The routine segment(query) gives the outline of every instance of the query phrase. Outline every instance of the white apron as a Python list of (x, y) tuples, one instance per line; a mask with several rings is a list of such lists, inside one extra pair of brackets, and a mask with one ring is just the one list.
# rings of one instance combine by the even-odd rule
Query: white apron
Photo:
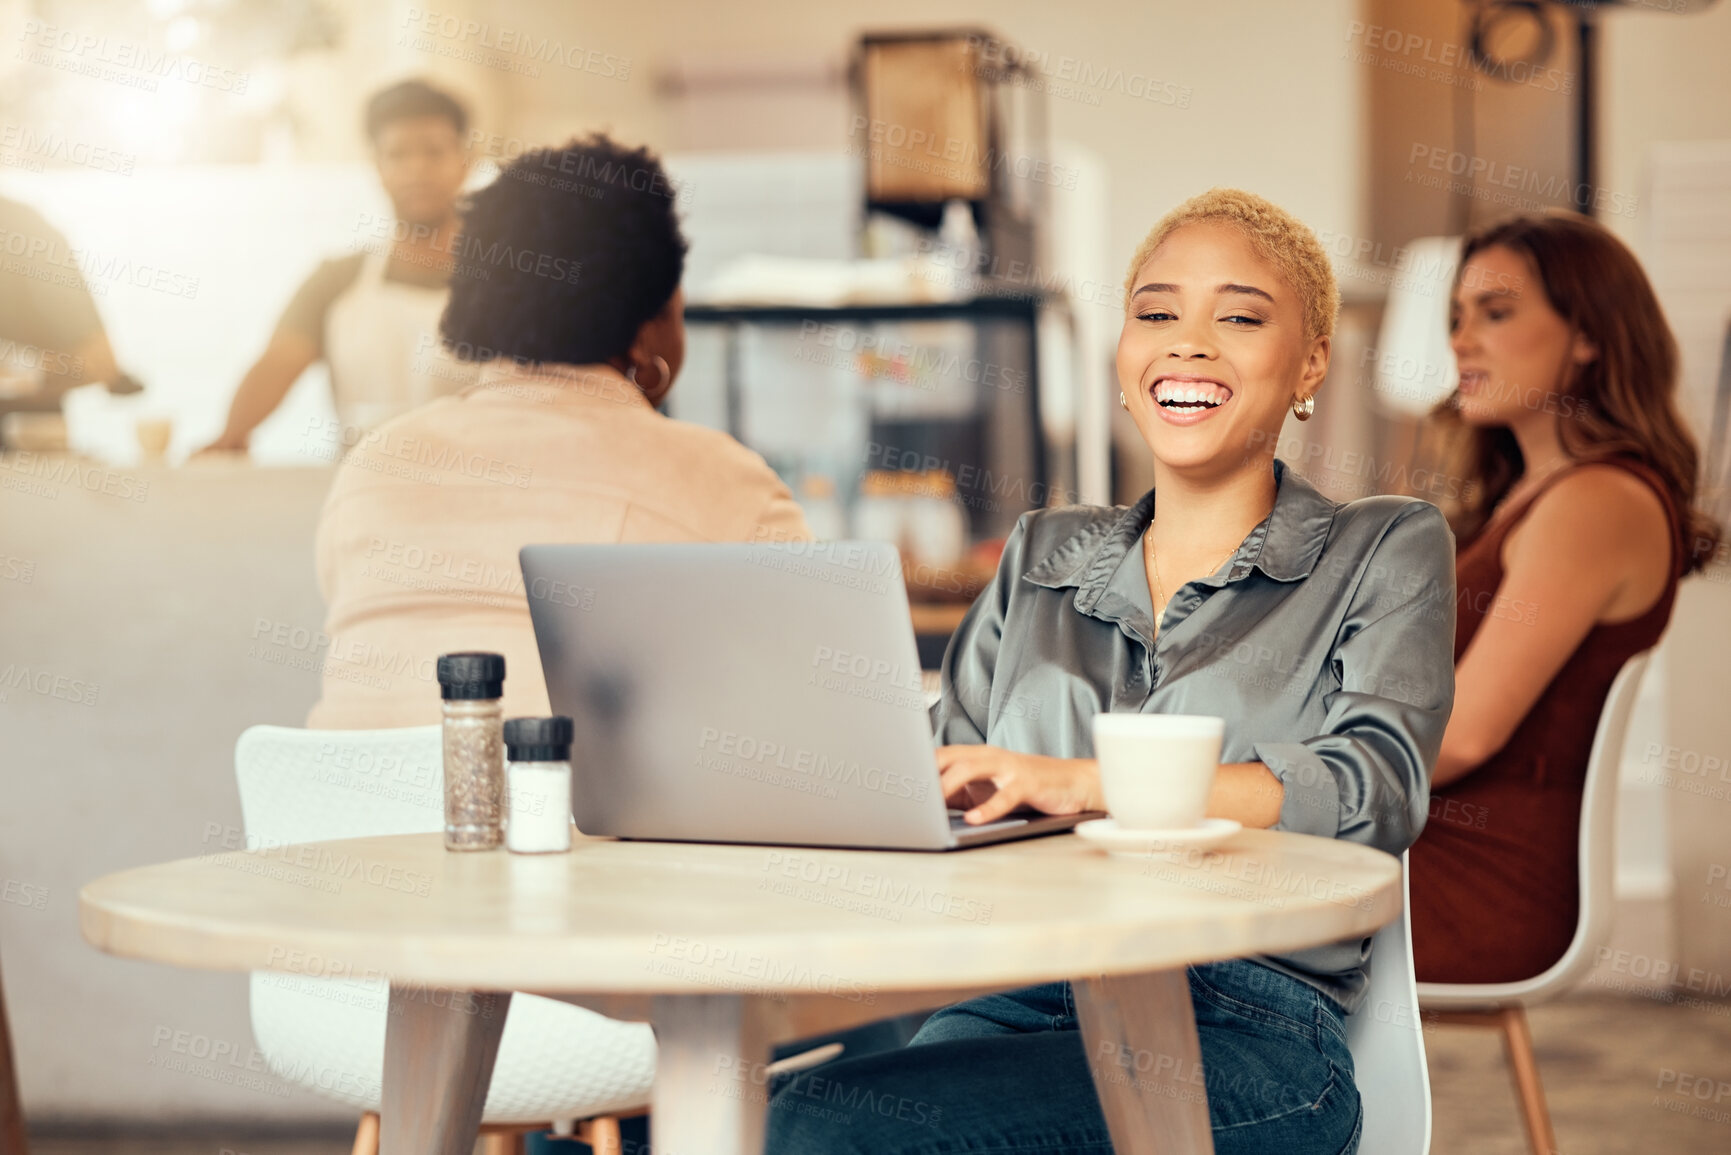
[(357, 279), (331, 305), (325, 321), (325, 351), (338, 420), (348, 429), (365, 430), (438, 397), (453, 393), (477, 379), (479, 365), (458, 360), (446, 351), (438, 335), (439, 319), (449, 296), (446, 289), (417, 286), (385, 279), (388, 254), (368, 251)]

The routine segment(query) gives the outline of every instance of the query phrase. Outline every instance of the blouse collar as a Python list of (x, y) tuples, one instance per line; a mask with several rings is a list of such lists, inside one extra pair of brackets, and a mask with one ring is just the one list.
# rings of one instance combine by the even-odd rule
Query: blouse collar
[[(1255, 567), (1277, 581), (1298, 581), (1310, 575), (1326, 543), (1335, 513), (1339, 507), (1277, 457), (1273, 462), (1277, 491), (1272, 513), (1253, 529), (1239, 548), (1223, 584), (1239, 581)], [(1076, 609), (1090, 613), (1129, 559), (1141, 570), (1141, 551), (1135, 548), (1154, 517), (1155, 491), (1151, 489), (1116, 518), (1092, 520), (1034, 564), (1023, 574), (1027, 580), (1048, 588), (1077, 587)], [(1138, 574), (1136, 584), (1145, 587), (1146, 577)]]

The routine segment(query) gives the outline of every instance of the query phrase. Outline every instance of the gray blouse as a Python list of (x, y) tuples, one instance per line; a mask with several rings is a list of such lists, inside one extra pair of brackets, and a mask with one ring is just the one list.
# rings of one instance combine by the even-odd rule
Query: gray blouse
[[(1349, 840), (1399, 855), (1417, 838), (1427, 815), (1429, 779), (1454, 699), (1454, 540), (1439, 509), (1421, 500), (1388, 495), (1334, 503), (1277, 458), (1275, 506), (1215, 575), (1186, 584), (1169, 602), (1156, 640), (1151, 639), (1152, 603), (1140, 541), (1155, 512), (1152, 489), (1133, 508), (1065, 507), (1025, 513), (1008, 539), (995, 579), (970, 609), (943, 658), (942, 695), (931, 711), (938, 744), (989, 744), (1020, 752), (1068, 758), (1092, 758), (1091, 719), (1101, 711), (1214, 715), (1226, 719), (1222, 762), (1263, 761), (1285, 787), (1278, 829)], [(1169, 865), (1150, 859), (1151, 871), (1222, 894), (1249, 893), (1248, 883), (1345, 902), (1369, 901), (1321, 877), (1275, 874), (1251, 862), (1228, 867), (1216, 858)], [(1352, 1011), (1363, 994), (1370, 939), (1356, 939), (1257, 960), (1315, 986)]]

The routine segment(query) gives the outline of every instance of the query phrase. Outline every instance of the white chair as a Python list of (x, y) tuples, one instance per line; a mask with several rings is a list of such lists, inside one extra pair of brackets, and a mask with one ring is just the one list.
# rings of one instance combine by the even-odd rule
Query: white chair
[[(438, 726), (376, 731), (313, 731), (258, 725), (244, 732), (236, 746), (236, 772), (248, 845), (268, 847), (357, 837), (443, 831), (441, 730)], [(549, 1128), (586, 1139), (599, 1151), (620, 1151), (618, 1117), (646, 1109), (654, 1076), (657, 1049), (649, 1025), (616, 1021), (568, 1004), (520, 993), (513, 996), (483, 1113), (489, 1153), (520, 1151), (523, 1132)], [(366, 1112), (356, 1133), (355, 1155), (376, 1155), (388, 994), (385, 979), (308, 977), (281, 972), (254, 972), (251, 983), (251, 1015), (258, 1046), (277, 1075)], [(307, 960), (317, 974), (342, 974), (343, 960)]]
[(1367, 1155), (1429, 1155), (1432, 1130), (1432, 1103), (1414, 970), (1412, 942), (1407, 912), (1406, 858), (1403, 854), (1403, 899), (1401, 916), (1376, 932), (1373, 941), (1366, 998), (1345, 1023), (1364, 1114), (1359, 1150)]
[(1564, 955), (1545, 972), (1523, 981), (1489, 984), (1418, 983), (1418, 995), (1426, 1018), (1434, 1022), (1500, 1029), (1532, 1150), (1537, 1155), (1552, 1155), (1557, 1147), (1533, 1051), (1525, 1007), (1563, 995), (1591, 969), (1598, 950), (1608, 939), (1614, 914), (1615, 808), (1621, 763), (1630, 716), (1651, 651), (1630, 657), (1613, 681), (1598, 721), (1586, 771), (1578, 847), (1579, 907), (1576, 931)]

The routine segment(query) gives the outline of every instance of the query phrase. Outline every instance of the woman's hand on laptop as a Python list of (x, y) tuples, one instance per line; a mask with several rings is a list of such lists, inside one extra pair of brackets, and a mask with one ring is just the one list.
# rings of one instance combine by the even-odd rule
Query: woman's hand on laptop
[[(972, 807), (963, 816), (968, 823), (978, 825), (997, 820), (1020, 806), (1027, 806), (1048, 814), (1067, 814), (1104, 809), (1097, 762), (1091, 759), (1067, 759), (1023, 754), (988, 745), (953, 745), (940, 747), (936, 753), (943, 795), (951, 805)], [(982, 802), (979, 798), (986, 783), (996, 788)]]

